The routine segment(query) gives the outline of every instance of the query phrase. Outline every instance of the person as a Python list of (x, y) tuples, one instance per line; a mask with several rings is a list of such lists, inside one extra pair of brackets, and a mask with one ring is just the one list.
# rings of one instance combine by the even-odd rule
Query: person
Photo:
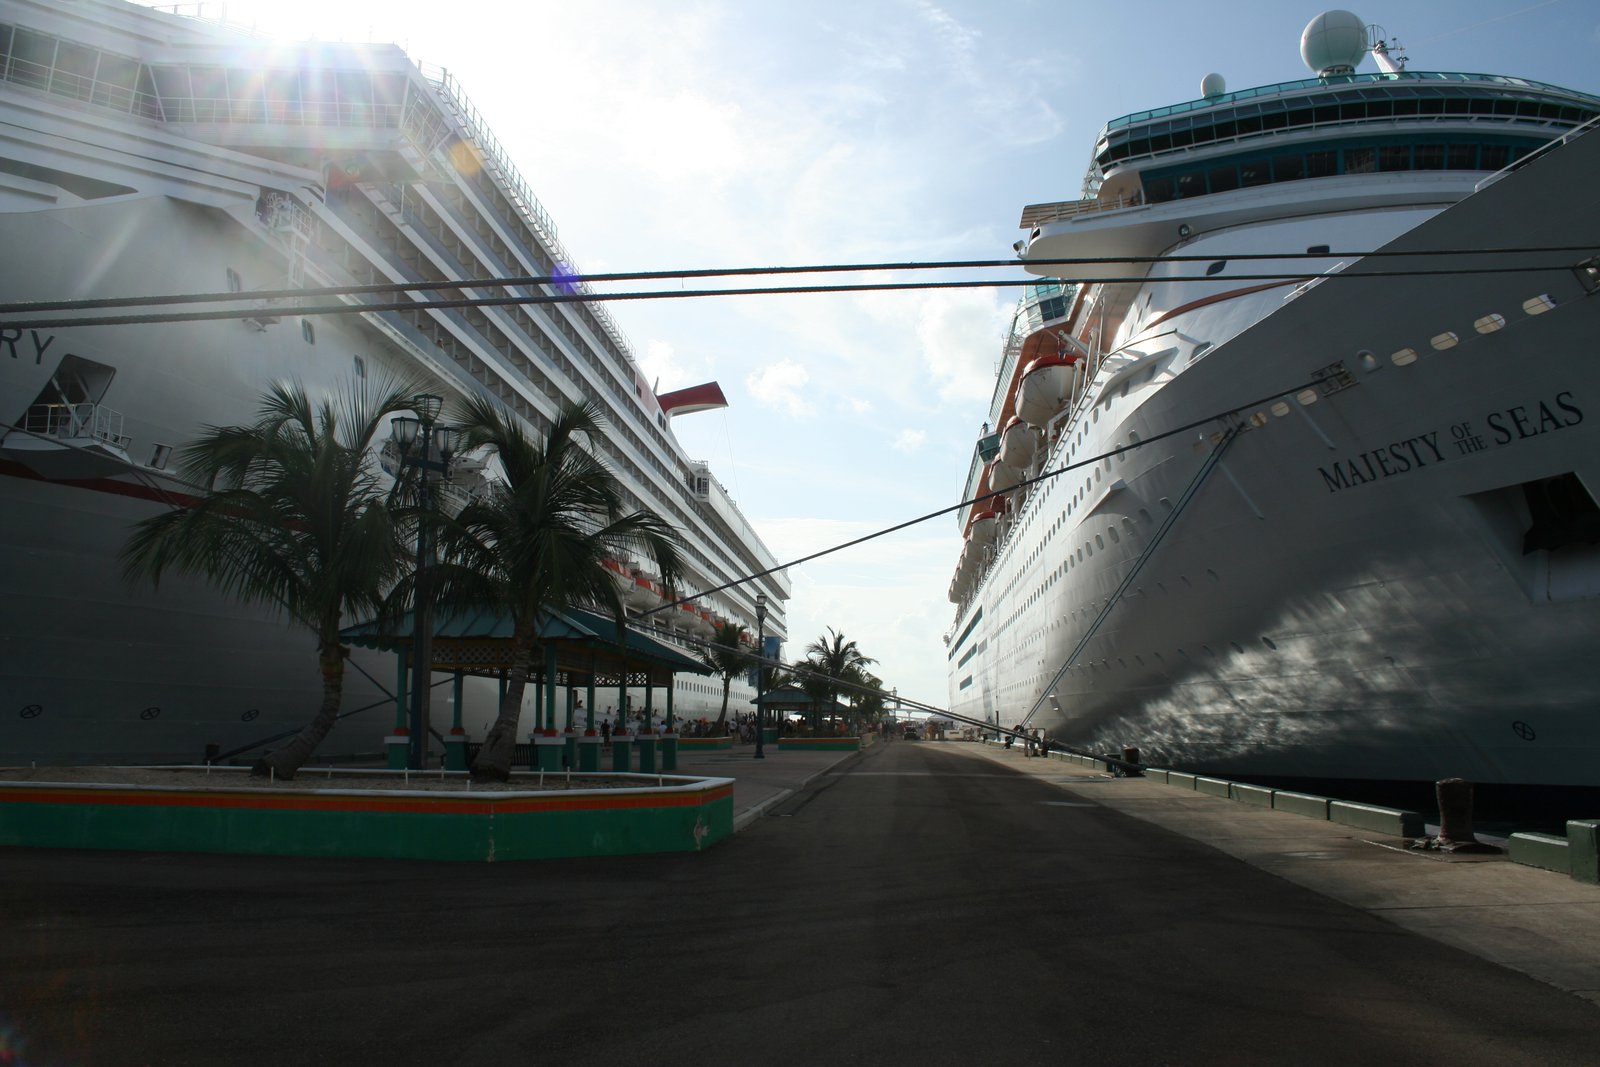
[(601, 730), (602, 740), (604, 744), (609, 744), (611, 739), (611, 725), (610, 718), (602, 719)]

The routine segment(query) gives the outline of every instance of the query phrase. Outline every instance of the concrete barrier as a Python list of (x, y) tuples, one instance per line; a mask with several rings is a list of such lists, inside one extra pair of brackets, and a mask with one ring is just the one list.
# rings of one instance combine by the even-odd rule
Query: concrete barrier
[(1329, 819), (1329, 807), (1332, 802), (1329, 798), (1289, 791), (1274, 791), (1272, 805), (1274, 809), (1286, 811), (1303, 816), (1325, 820)]
[(1169, 772), (1167, 769), (1161, 769), (1147, 768), (1143, 775), (1148, 779), (1163, 784), (1167, 784)]
[(1516, 832), (1511, 835), (1509, 843), (1509, 857), (1513, 862), (1567, 874), (1572, 873), (1568, 839), (1562, 836), (1532, 832)]
[(1167, 778), (1169, 784), (1182, 788), (1195, 789), (1196, 775), (1175, 771), (1169, 771)]
[(1253, 806), (1269, 809), (1273, 807), (1273, 790), (1267, 787), (1258, 786), (1232, 782), (1230, 794), (1233, 800)]
[(1600, 819), (1569, 820), (1566, 825), (1569, 848), (1570, 873), (1575, 880), (1592, 884), (1600, 883)]
[(1210, 795), (1225, 798), (1230, 798), (1231, 783), (1227, 780), (1204, 776), (1199, 776), (1194, 779), (1193, 787), (1196, 791)]
[(1423, 832), (1423, 822), (1419, 813), (1365, 804), (1336, 800), (1329, 803), (1328, 820), (1356, 828), (1395, 837), (1421, 837)]

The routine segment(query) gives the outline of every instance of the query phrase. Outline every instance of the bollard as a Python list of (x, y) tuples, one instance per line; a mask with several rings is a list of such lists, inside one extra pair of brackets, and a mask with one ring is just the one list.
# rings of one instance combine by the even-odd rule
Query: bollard
[(1446, 845), (1476, 844), (1473, 826), (1473, 783), (1460, 778), (1448, 778), (1436, 782), (1436, 796), (1440, 813), (1439, 841)]

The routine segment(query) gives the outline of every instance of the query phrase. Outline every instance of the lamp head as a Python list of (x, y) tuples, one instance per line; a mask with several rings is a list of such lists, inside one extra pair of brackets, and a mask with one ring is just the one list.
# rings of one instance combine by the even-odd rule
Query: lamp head
[(437, 418), (442, 408), (443, 399), (437, 395), (424, 393), (415, 395), (411, 402), (413, 410), (418, 414), (423, 421), (431, 423)]
[(399, 447), (405, 450), (409, 450), (415, 442), (420, 428), (420, 419), (408, 416), (402, 416), (391, 419), (391, 425), (392, 435)]
[(446, 425), (434, 426), (433, 435), (434, 446), (445, 461), (450, 459), (458, 449), (461, 437), (461, 431), (457, 427)]

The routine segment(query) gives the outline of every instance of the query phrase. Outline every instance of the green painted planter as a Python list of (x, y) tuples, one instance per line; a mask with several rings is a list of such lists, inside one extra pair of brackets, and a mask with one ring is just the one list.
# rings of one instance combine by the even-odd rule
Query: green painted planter
[[(638, 776), (639, 787), (500, 792), (269, 788), (219, 785), (187, 787), (0, 782), (0, 844), (13, 846), (478, 861), (490, 861), (701, 850), (729, 835), (734, 827), (731, 779), (674, 777), (661, 786), (657, 776)], [(213, 780), (247, 770), (213, 772)]]
[(863, 746), (861, 737), (783, 737), (778, 740), (779, 751), (825, 751), (848, 752), (860, 751)]

